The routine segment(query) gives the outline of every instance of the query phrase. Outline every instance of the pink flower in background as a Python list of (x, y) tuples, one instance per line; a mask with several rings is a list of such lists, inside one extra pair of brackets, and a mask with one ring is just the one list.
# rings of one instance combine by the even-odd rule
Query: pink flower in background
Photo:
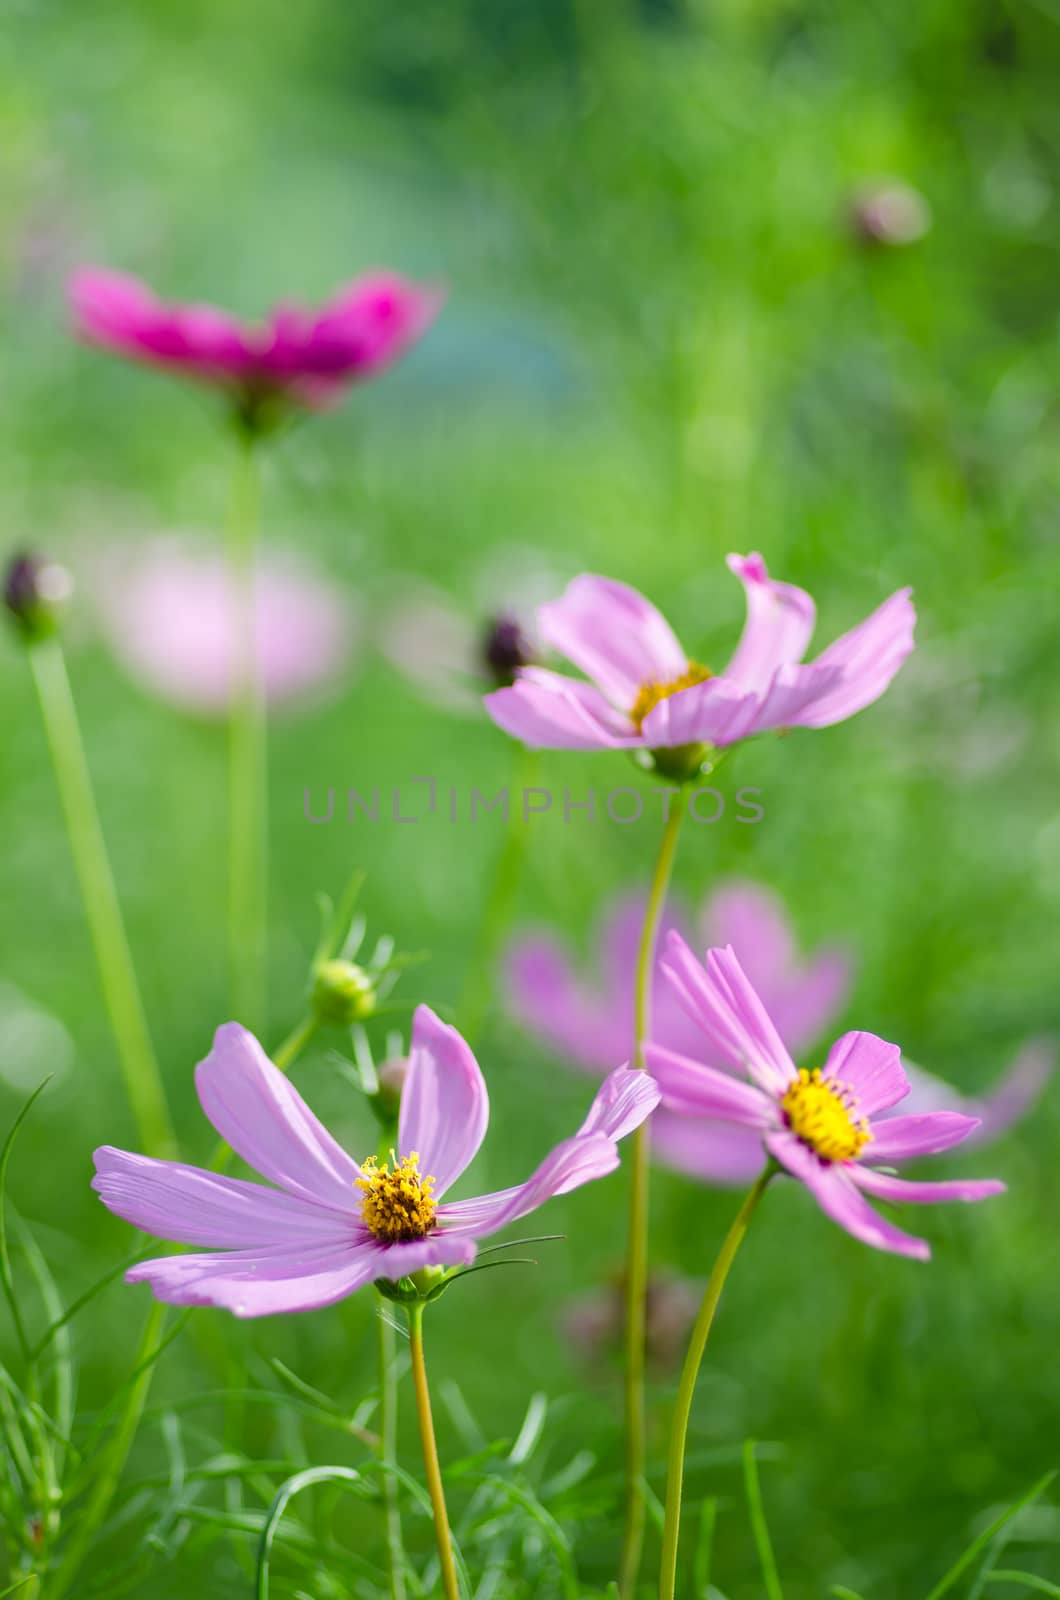
[[(878, 1168), (946, 1150), (964, 1140), (976, 1127), (975, 1119), (950, 1111), (881, 1117), (909, 1095), (899, 1047), (867, 1032), (847, 1032), (834, 1042), (822, 1068), (797, 1068), (731, 948), (709, 950), (702, 965), (678, 933), (668, 933), (661, 965), (664, 979), (704, 1040), (695, 1057), (652, 1042), (645, 1047), (645, 1062), (661, 1087), (665, 1106), (678, 1114), (715, 1117), (721, 1123), (755, 1131), (762, 1160), (767, 1156), (806, 1186), (824, 1212), (854, 1237), (875, 1248), (926, 1260), (931, 1255), (927, 1242), (905, 1233), (874, 1210), (865, 1196), (892, 1202), (976, 1201), (1004, 1192), (1004, 1185), (994, 1180), (910, 1181)], [(728, 1071), (707, 1063), (722, 1060)]]
[(348, 387), (385, 369), (427, 330), (441, 307), (441, 291), (388, 272), (376, 272), (351, 282), (316, 312), (285, 303), (273, 310), (262, 325), (248, 324), (211, 305), (165, 303), (137, 278), (88, 265), (77, 270), (69, 280), (68, 295), (76, 333), (84, 340), (114, 353), (230, 391), (249, 426), (266, 420), (278, 403), (320, 410), (336, 403)]
[(217, 1305), (243, 1317), (310, 1310), (335, 1303), (376, 1279), (396, 1280), (427, 1268), (467, 1265), (476, 1254), (476, 1240), (535, 1210), (545, 1202), (616, 1170), (619, 1141), (646, 1119), (658, 1101), (659, 1089), (647, 1074), (623, 1067), (609, 1074), (579, 1131), (554, 1149), (524, 1184), (471, 1199), (442, 1201), (478, 1152), (489, 1121), (488, 1095), (480, 1069), (461, 1035), (423, 1005), (415, 1012), (408, 1069), (402, 1096), (396, 1151), (385, 1166), (370, 1157), (359, 1165), (339, 1146), (249, 1032), (234, 1022), (218, 1029), (210, 1055), (196, 1069), (196, 1086), (204, 1111), (218, 1133), (266, 1182), (260, 1185), (107, 1147), (96, 1150), (94, 1187), (110, 1210), (145, 1232), (210, 1251), (141, 1262), (126, 1273), (126, 1282), (148, 1281), (158, 1299), (178, 1305)]
[(482, 694), (487, 688), (514, 681), (517, 671), (534, 659), (535, 645), (515, 610), (501, 610), (476, 628), (468, 616), (427, 585), (411, 586), (385, 617), (381, 637), (383, 654), (424, 699), (447, 710), (464, 711), (481, 716)]
[(534, 748), (667, 750), (705, 743), (722, 748), (766, 730), (796, 726), (821, 727), (843, 720), (880, 698), (912, 649), (915, 615), (908, 588), (896, 592), (863, 622), (806, 665), (801, 662), (815, 625), (816, 604), (804, 590), (770, 579), (762, 556), (728, 557), (729, 568), (744, 584), (748, 616), (735, 654), (720, 676), (688, 657), (661, 613), (633, 588), (603, 577), (586, 574), (574, 579), (560, 599), (541, 608), (537, 622), (542, 640), (581, 669), (589, 682), (535, 666), (520, 671), (514, 685), (485, 697), (488, 711), (502, 729)]
[(849, 216), (856, 235), (863, 244), (880, 247), (902, 247), (915, 243), (930, 230), (932, 219), (931, 209), (925, 197), (917, 190), (900, 179), (885, 178), (863, 184), (853, 195), (849, 204)]
[[(649, 1271), (646, 1293), (645, 1353), (650, 1364), (661, 1370), (675, 1368), (683, 1357), (689, 1331), (702, 1298), (703, 1285), (664, 1268)], [(602, 1358), (621, 1353), (625, 1320), (625, 1282), (623, 1274), (616, 1274), (611, 1280), (578, 1296), (567, 1306), (561, 1325), (565, 1339), (579, 1349), (592, 1369), (596, 1371)]]
[[(509, 1012), (532, 1034), (548, 1043), (562, 1058), (599, 1077), (632, 1051), (634, 972), (644, 909), (643, 899), (635, 895), (619, 901), (600, 930), (595, 978), (580, 977), (566, 947), (550, 935), (521, 936), (510, 944), (505, 965)], [(798, 1055), (813, 1045), (846, 1008), (855, 962), (847, 947), (829, 946), (801, 959), (782, 902), (769, 889), (736, 879), (720, 887), (705, 903), (697, 920), (697, 942), (731, 946), (789, 1049)], [(1026, 1045), (994, 1088), (982, 1098), (965, 1097), (947, 1083), (906, 1063), (910, 1092), (903, 1109), (911, 1111), (955, 1110), (978, 1120), (975, 1143), (1000, 1134), (1027, 1112), (1052, 1071), (1052, 1047), (1038, 1040)], [(674, 1114), (661, 1105), (652, 1122), (652, 1150), (665, 1164), (716, 1185), (750, 1183), (762, 1166), (761, 1142), (755, 1131), (708, 1119)], [(656, 965), (652, 1003), (652, 1039), (681, 1054), (703, 1050), (702, 1036)], [(671, 911), (662, 927), (684, 929), (684, 919)], [(720, 1057), (709, 1064), (727, 1071), (729, 1063)]]
[[(135, 551), (111, 550), (96, 565), (92, 581), (98, 609), (111, 648), (130, 673), (148, 689), (184, 709), (207, 715), (226, 713), (237, 676), (237, 649), (230, 574), (222, 557), (175, 540), (163, 540)], [(258, 664), (266, 699), (275, 706), (311, 694), (337, 678), (347, 666), (357, 631), (353, 605), (338, 587), (316, 574), (303, 559), (268, 553), (259, 562), (256, 584), (256, 640)]]

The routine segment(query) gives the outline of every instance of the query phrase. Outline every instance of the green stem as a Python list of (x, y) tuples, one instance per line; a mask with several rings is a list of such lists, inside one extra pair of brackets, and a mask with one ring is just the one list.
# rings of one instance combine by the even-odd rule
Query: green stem
[(273, 1053), (271, 1058), (275, 1066), (285, 1075), (313, 1038), (319, 1027), (319, 1020), (314, 1013), (308, 1013)]
[(379, 1420), (379, 1460), (383, 1469), (382, 1482), (391, 1600), (406, 1600), (407, 1593), (404, 1575), (404, 1552), (397, 1480), (389, 1469), (397, 1464), (397, 1388), (394, 1369), (395, 1357), (394, 1328), (388, 1317), (387, 1303), (380, 1299), (377, 1316), (380, 1407)]
[(659, 1600), (674, 1600), (685, 1452), (689, 1420), (697, 1378), (716, 1310), (729, 1272), (756, 1209), (777, 1168), (770, 1161), (747, 1195), (723, 1243), (711, 1272), (692, 1333), (678, 1388), (670, 1438), (662, 1555), (659, 1586)]
[(267, 912), (267, 795), (265, 703), (256, 647), (256, 600), (255, 585), (260, 508), (260, 488), (253, 439), (242, 438), (232, 485), (227, 532), (227, 552), (234, 618), (235, 667), (229, 722), (229, 956), (234, 1016), (259, 1035), (265, 1027), (265, 975)]
[(487, 895), (478, 937), (457, 1013), (461, 1032), (474, 1045), (489, 1009), (495, 963), (513, 916), (528, 845), (528, 826), (522, 814), (522, 792), (533, 787), (537, 769), (537, 752), (517, 743), (504, 842), (497, 857)]
[(423, 1306), (420, 1301), (407, 1306), (413, 1379), (426, 1477), (434, 1515), (435, 1530), (441, 1573), (441, 1583), (446, 1600), (460, 1600), (460, 1596), (446, 1505), (435, 1436), (423, 1349), (422, 1326)]
[[(650, 1146), (649, 1123), (645, 1122), (631, 1136), (628, 1234), (625, 1285), (625, 1363), (624, 1392), (626, 1512), (619, 1576), (620, 1594), (627, 1600), (634, 1595), (641, 1563), (645, 1515), (644, 1478), (645, 1446), (645, 1354)], [(635, 980), (634, 1066), (644, 1069), (644, 1045), (649, 1033), (652, 985), (658, 931), (672, 873), (681, 824), (685, 810), (682, 795), (678, 805), (671, 803), (652, 879), (638, 953)]]
[(76, 1580), (95, 1535), (106, 1518), (140, 1423), (155, 1368), (154, 1356), (162, 1341), (165, 1307), (156, 1302), (151, 1308), (134, 1364), (135, 1378), (113, 1436), (101, 1453), (91, 1494), (77, 1521), (77, 1529), (52, 1584), (46, 1588), (47, 1600), (61, 1600)]
[(55, 636), (31, 642), (27, 652), (36, 687), (83, 904), (98, 967), (104, 1001), (116, 1045), (127, 1094), (143, 1148), (152, 1155), (173, 1155), (176, 1145), (160, 1072), (152, 1045), (99, 816), (64, 655)]

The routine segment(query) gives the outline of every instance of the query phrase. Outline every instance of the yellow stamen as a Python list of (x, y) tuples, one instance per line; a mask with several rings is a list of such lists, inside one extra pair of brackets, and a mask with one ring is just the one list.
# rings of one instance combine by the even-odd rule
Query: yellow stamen
[(705, 682), (713, 676), (709, 668), (690, 660), (685, 672), (675, 679), (667, 683), (650, 682), (642, 685), (630, 710), (630, 716), (639, 733), (644, 721), (657, 704), (678, 692)]
[(872, 1138), (868, 1121), (855, 1115), (857, 1102), (850, 1087), (834, 1079), (823, 1079), (820, 1069), (801, 1068), (785, 1094), (781, 1103), (791, 1130), (827, 1161), (852, 1160)]
[(376, 1157), (370, 1156), (362, 1165), (362, 1175), (356, 1185), (365, 1191), (361, 1209), (362, 1220), (373, 1235), (385, 1243), (408, 1242), (426, 1237), (435, 1224), (436, 1212), (433, 1196), (434, 1177), (420, 1175), (418, 1152), (412, 1152), (400, 1162), (392, 1149), (389, 1161), (380, 1166)]

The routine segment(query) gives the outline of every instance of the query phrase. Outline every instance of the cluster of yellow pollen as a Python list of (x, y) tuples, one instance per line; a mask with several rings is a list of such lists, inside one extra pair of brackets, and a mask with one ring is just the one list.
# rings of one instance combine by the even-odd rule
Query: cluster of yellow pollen
[(667, 683), (648, 682), (641, 687), (630, 711), (630, 716), (638, 731), (650, 712), (662, 701), (680, 691), (705, 682), (713, 676), (709, 668), (690, 660), (685, 672), (675, 679)]
[(853, 1160), (872, 1138), (868, 1121), (855, 1115), (857, 1102), (849, 1087), (833, 1079), (822, 1079), (821, 1070), (801, 1068), (781, 1101), (790, 1129), (827, 1161)]
[(436, 1210), (433, 1197), (434, 1178), (420, 1175), (418, 1152), (412, 1152), (401, 1161), (391, 1149), (389, 1161), (380, 1165), (376, 1157), (369, 1157), (362, 1165), (362, 1175), (357, 1184), (364, 1192), (361, 1209), (362, 1220), (372, 1234), (385, 1243), (409, 1242), (426, 1237), (435, 1224)]

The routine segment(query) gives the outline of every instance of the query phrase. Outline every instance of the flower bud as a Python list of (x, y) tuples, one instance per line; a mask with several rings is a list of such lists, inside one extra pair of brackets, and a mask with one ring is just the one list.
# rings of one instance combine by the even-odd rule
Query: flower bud
[(378, 1091), (376, 1097), (378, 1110), (395, 1119), (400, 1108), (401, 1097), (409, 1066), (408, 1057), (395, 1057), (385, 1061), (378, 1067)]
[(4, 603), (26, 639), (31, 641), (46, 637), (56, 629), (61, 611), (72, 590), (72, 581), (67, 570), (56, 563), (24, 551), (12, 559), (5, 573), (3, 587)]
[(509, 613), (502, 613), (491, 621), (482, 640), (482, 659), (487, 675), (497, 687), (510, 687), (515, 681), (518, 669), (531, 664), (534, 658), (531, 644), (517, 618)]
[(313, 1010), (320, 1019), (341, 1024), (347, 1024), (367, 1020), (375, 1010), (377, 994), (374, 980), (364, 968), (347, 960), (335, 959), (322, 962), (316, 969), (312, 999)]
[(850, 219), (855, 232), (861, 242), (869, 246), (898, 247), (912, 244), (926, 234), (931, 225), (931, 210), (925, 198), (912, 186), (893, 179), (866, 185), (855, 193), (850, 204)]

